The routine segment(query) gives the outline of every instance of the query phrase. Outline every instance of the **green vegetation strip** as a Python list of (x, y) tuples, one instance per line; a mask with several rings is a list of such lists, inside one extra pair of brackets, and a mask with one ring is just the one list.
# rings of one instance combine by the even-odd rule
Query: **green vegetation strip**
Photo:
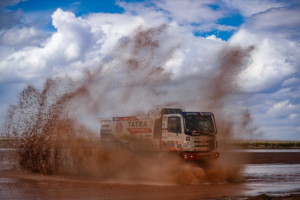
[(13, 148), (15, 145), (17, 141), (17, 140), (16, 138), (6, 137), (0, 137), (0, 148)]
[(234, 145), (238, 146), (244, 149), (300, 149), (300, 141), (241, 141), (239, 142), (234, 142)]

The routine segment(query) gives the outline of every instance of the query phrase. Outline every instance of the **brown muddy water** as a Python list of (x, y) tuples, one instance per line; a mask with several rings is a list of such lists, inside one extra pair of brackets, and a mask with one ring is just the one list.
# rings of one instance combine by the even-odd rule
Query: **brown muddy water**
[[(245, 166), (242, 172), (244, 179), (239, 182), (234, 183), (224, 182), (215, 183), (205, 182), (200, 184), (190, 185), (171, 184), (158, 182), (148, 182), (123, 181), (119, 180), (101, 181), (93, 178), (75, 177), (52, 175), (44, 175), (21, 172), (13, 161), (14, 149), (2, 149), (0, 151), (0, 199), (125, 199), (184, 199), (188, 200), (197, 199), (223, 199), (226, 197), (230, 197), (234, 199), (242, 199), (247, 197), (264, 193), (270, 195), (277, 195), (300, 194), (300, 150), (284, 151), (264, 151), (238, 152), (249, 157), (249, 162)], [(269, 162), (260, 159), (262, 156), (268, 158)]]

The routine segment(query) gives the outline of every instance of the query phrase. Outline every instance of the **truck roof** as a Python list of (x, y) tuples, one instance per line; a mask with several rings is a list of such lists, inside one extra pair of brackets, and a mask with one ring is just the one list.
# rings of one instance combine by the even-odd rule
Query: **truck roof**
[(211, 112), (182, 112), (180, 113), (184, 116), (213, 116), (215, 115)]
[(161, 112), (163, 113), (161, 114), (179, 114), (183, 112), (183, 110), (179, 108), (163, 108)]

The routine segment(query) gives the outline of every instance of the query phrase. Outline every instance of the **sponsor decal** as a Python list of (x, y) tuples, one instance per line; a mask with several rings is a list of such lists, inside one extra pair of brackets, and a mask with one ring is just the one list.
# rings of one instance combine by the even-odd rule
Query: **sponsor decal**
[(129, 121), (128, 123), (128, 127), (131, 128), (142, 128), (147, 127), (147, 122), (145, 121)]
[(109, 126), (109, 124), (104, 124), (100, 127), (104, 128), (108, 128)]
[(131, 135), (136, 135), (140, 133), (144, 134), (151, 133), (152, 133), (152, 129), (148, 128), (127, 128), (128, 132), (130, 132)]
[(147, 121), (128, 121), (127, 123), (128, 127), (127, 129), (131, 134), (132, 135), (140, 134), (141, 133), (143, 134), (152, 133), (152, 129), (147, 127), (148, 126)]

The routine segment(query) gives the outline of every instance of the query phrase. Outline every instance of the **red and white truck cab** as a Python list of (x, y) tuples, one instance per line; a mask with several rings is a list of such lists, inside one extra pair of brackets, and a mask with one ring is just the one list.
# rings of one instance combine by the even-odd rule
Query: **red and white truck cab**
[(155, 152), (168, 151), (180, 153), (185, 160), (198, 160), (215, 159), (219, 157), (219, 153), (216, 151), (217, 147), (217, 142), (216, 138), (217, 130), (214, 115), (210, 112), (185, 112), (181, 109), (175, 108), (162, 108), (159, 113), (147, 115), (148, 116), (134, 116), (116, 117), (100, 119), (101, 128), (100, 133), (100, 138), (103, 143), (108, 143), (114, 141), (120, 142), (131, 150), (134, 151), (150, 151)]

